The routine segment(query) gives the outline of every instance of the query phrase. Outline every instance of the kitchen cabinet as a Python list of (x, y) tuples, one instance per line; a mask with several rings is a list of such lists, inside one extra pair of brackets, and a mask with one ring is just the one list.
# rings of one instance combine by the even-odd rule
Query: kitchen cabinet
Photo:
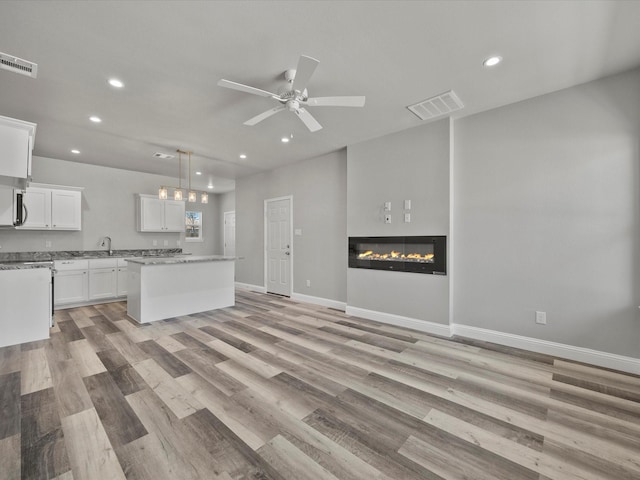
[(89, 259), (89, 300), (96, 300), (113, 298), (117, 296), (117, 259), (113, 258), (107, 259)]
[[(20, 269), (0, 270), (0, 290), (2, 294), (2, 300), (0, 304), (0, 347), (40, 340), (49, 338), (49, 330), (51, 323), (51, 268)], [(7, 409), (3, 409), (3, 419)]]
[(56, 306), (87, 302), (89, 298), (88, 260), (58, 260), (54, 262), (54, 305)]
[(2, 184), (23, 189), (31, 175), (32, 152), (35, 140), (36, 124), (6, 117), (0, 115), (0, 156), (2, 160), (0, 163), (0, 184)]
[(48, 188), (39, 184), (32, 184), (26, 190), (24, 201), (28, 214), (26, 222), (17, 228), (31, 230), (81, 230), (81, 189)]
[(117, 261), (117, 297), (127, 296), (127, 262), (123, 259), (119, 258)]
[(141, 232), (159, 232), (163, 233), (172, 232), (180, 233), (185, 231), (185, 202), (173, 200), (161, 200), (152, 195), (148, 195), (138, 194), (136, 207), (137, 217), (137, 230)]

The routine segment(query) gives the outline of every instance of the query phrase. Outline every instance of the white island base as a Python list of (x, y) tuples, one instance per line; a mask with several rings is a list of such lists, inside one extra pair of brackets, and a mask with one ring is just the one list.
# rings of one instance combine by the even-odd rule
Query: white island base
[(128, 316), (141, 323), (146, 323), (235, 305), (234, 273), (235, 257), (209, 256), (194, 257), (147, 258), (128, 260), (128, 283), (127, 310)]

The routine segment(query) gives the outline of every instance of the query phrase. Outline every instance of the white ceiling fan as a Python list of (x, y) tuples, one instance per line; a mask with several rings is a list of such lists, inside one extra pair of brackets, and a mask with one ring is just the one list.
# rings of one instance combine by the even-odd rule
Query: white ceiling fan
[(318, 106), (363, 107), (365, 103), (365, 96), (341, 96), (309, 98), (306, 86), (318, 65), (319, 61), (306, 55), (301, 55), (296, 68), (287, 70), (283, 73), (287, 83), (275, 93), (223, 79), (218, 82), (218, 86), (233, 89), (260, 96), (273, 98), (282, 104), (266, 111), (246, 121), (244, 125), (252, 126), (281, 111), (288, 110), (295, 113), (312, 133), (323, 128), (305, 107)]

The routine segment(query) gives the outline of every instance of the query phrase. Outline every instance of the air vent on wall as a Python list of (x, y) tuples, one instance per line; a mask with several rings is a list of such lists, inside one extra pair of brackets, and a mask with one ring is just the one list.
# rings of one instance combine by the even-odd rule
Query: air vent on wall
[(2, 69), (17, 73), (34, 78), (38, 77), (37, 76), (37, 64), (0, 52), (0, 69)]
[(426, 120), (449, 114), (455, 111), (462, 109), (464, 105), (452, 90), (446, 92), (423, 101), (413, 105), (406, 107), (422, 120)]
[(153, 157), (157, 158), (166, 159), (171, 159), (175, 157), (176, 156), (172, 155), (157, 152), (153, 154)]

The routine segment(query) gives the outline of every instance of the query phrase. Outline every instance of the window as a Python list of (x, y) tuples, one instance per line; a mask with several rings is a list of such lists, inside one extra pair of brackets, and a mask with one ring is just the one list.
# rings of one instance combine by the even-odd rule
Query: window
[(202, 212), (198, 211), (186, 211), (185, 236), (185, 242), (203, 242), (202, 231)]

